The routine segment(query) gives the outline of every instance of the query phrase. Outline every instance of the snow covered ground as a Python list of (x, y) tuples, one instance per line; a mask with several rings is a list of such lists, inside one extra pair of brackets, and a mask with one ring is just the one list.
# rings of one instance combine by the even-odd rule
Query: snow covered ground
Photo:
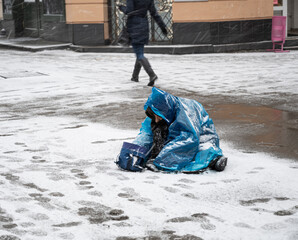
[[(129, 79), (134, 61), (133, 54), (89, 54), (64, 51), (47, 51), (36, 53), (0, 50), (0, 240), (9, 239), (33, 240), (38, 239), (181, 239), (298, 239), (298, 162), (265, 154), (236, 149), (230, 142), (221, 142), (222, 149), (229, 160), (226, 170), (221, 173), (209, 171), (196, 175), (154, 173), (149, 171), (134, 173), (120, 171), (114, 163), (123, 141), (131, 141), (136, 135), (143, 117), (134, 121), (139, 122), (138, 126), (123, 123), (123, 111), (129, 112), (140, 111), (151, 90), (146, 86), (147, 77), (143, 71), (140, 83), (131, 83)], [(257, 99), (276, 103), (282, 108), (297, 111), (298, 105), (297, 91), (298, 87), (298, 51), (285, 54), (257, 53), (189, 55), (180, 56), (158, 55), (147, 55), (160, 78), (156, 86), (164, 89), (185, 92), (198, 92), (203, 95), (213, 94), (234, 96), (249, 101)]]

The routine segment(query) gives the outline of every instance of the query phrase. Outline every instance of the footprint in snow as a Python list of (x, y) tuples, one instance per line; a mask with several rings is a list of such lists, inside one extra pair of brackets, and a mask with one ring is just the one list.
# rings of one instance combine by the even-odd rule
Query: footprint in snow
[(10, 173), (1, 173), (0, 175), (5, 177), (6, 180), (13, 181), (18, 181), (20, 177), (14, 175)]
[(205, 183), (200, 183), (200, 185), (209, 185), (218, 184), (215, 182), (203, 182)]
[(88, 181), (80, 181), (78, 184), (81, 190), (84, 190), (88, 189), (86, 190), (94, 188), (94, 186), (90, 185), (92, 183)]
[(116, 176), (118, 180), (129, 180), (129, 177), (123, 175), (123, 174), (116, 172), (111, 172), (107, 174), (111, 176)]
[(272, 199), (268, 198), (258, 198), (260, 199), (245, 200), (241, 200), (239, 201), (242, 206), (252, 206), (256, 204), (254, 203), (266, 203), (270, 201)]
[(161, 178), (158, 176), (149, 176), (145, 178), (150, 179), (152, 179), (153, 180)]
[(123, 198), (127, 198), (128, 200), (129, 201), (138, 203), (146, 206), (151, 205), (148, 203), (152, 201), (152, 200), (148, 198), (142, 198), (138, 193), (137, 194), (133, 188), (124, 188), (122, 189), (124, 192), (118, 194), (119, 197)]
[(86, 193), (92, 196), (96, 196), (101, 197), (103, 194), (101, 192), (97, 191), (93, 191)]
[(182, 196), (193, 199), (199, 199), (192, 193), (183, 193)]
[(62, 197), (65, 195), (59, 192), (53, 192), (49, 194), (49, 196), (58, 197)]
[(24, 228), (33, 227), (35, 226), (35, 224), (31, 222), (23, 222), (19, 224), (20, 226)]
[(71, 173), (82, 173), (83, 171), (79, 169), (71, 169), (71, 171), (70, 169)]
[(71, 233), (61, 233), (60, 232), (59, 237), (63, 239), (70, 240), (75, 238), (75, 235)]
[(179, 182), (188, 183), (195, 183), (195, 181), (189, 179), (183, 178), (179, 180)]
[(47, 232), (46, 232), (42, 230), (33, 230), (35, 231), (31, 231), (31, 233), (33, 236), (44, 237), (48, 235)]
[(240, 222), (236, 223), (233, 225), (236, 227), (242, 228), (253, 229), (253, 227), (252, 227), (248, 224)]
[(171, 187), (161, 187), (168, 192), (172, 193), (176, 193), (180, 191), (179, 190), (175, 188)]
[(34, 200), (44, 203), (50, 202), (51, 200), (51, 199), (47, 197), (43, 197), (43, 195), (39, 193), (32, 193), (28, 195), (34, 199)]
[(66, 228), (80, 225), (82, 222), (67, 222), (69, 223), (64, 223), (56, 224), (52, 225), (53, 227)]
[(48, 220), (50, 218), (45, 214), (41, 213), (37, 213), (35, 214), (31, 214), (29, 217), (35, 220), (40, 221)]
[(170, 219), (165, 222), (171, 223), (169, 222), (174, 223), (190, 222), (199, 222), (201, 227), (202, 228), (206, 230), (215, 230), (216, 228), (216, 226), (212, 224), (208, 218), (209, 216), (210, 218), (209, 214), (205, 213), (198, 213), (191, 215), (191, 217), (179, 217)]
[(12, 223), (8, 224), (3, 224), (2, 227), (6, 229), (12, 229), (17, 227), (19, 225)]
[(281, 210), (274, 212), (274, 215), (281, 216), (287, 216), (294, 215), (297, 211), (298, 213), (298, 205), (295, 206), (290, 209), (286, 210)]
[(43, 157), (36, 156), (32, 156), (32, 158), (31, 162), (34, 163), (43, 163), (47, 161), (41, 158)]
[(280, 222), (277, 222), (273, 223), (269, 223), (262, 226), (261, 228), (268, 231), (277, 230), (286, 228), (286, 225), (284, 223)]
[(226, 180), (222, 180), (222, 182), (226, 183), (237, 182), (241, 180), (239, 179), (224, 179)]
[(161, 208), (152, 208), (150, 209), (152, 212), (159, 213), (165, 213), (165, 210)]
[(173, 184), (174, 186), (179, 187), (185, 189), (191, 189), (194, 187), (184, 184)]
[(263, 167), (256, 167), (252, 169), (258, 170), (262, 170), (266, 168)]
[(0, 240), (22, 240), (16, 236), (12, 235), (1, 235), (0, 238)]

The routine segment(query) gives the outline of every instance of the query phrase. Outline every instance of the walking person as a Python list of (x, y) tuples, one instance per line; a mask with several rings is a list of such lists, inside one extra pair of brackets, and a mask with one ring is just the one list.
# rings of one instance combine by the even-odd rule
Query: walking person
[(149, 25), (147, 15), (148, 10), (152, 17), (156, 22), (162, 31), (165, 36), (168, 32), (165, 24), (160, 16), (157, 11), (154, 4), (154, 0), (127, 0), (127, 6), (121, 5), (119, 7), (120, 11), (121, 11), (128, 16), (127, 21), (127, 29), (130, 36), (133, 49), (136, 56), (136, 60), (131, 80), (132, 81), (139, 82), (139, 75), (142, 65), (149, 76), (149, 81), (148, 86), (153, 86), (155, 82), (158, 78), (151, 66), (148, 60), (144, 55), (144, 45), (148, 44), (149, 38)]

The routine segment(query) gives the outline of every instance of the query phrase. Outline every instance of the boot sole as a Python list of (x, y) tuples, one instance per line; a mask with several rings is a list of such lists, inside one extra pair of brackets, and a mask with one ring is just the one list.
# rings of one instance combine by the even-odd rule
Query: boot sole
[(158, 78), (156, 75), (153, 80), (149, 81), (148, 85), (146, 85), (151, 87), (154, 86), (155, 82)]

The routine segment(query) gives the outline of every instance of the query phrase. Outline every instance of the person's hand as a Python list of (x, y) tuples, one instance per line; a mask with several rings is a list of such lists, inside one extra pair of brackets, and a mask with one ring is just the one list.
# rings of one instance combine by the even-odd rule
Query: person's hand
[(124, 13), (126, 8), (124, 5), (118, 5), (119, 10)]
[(163, 27), (162, 32), (166, 37), (168, 33), (168, 32), (166, 28), (164, 28)]

